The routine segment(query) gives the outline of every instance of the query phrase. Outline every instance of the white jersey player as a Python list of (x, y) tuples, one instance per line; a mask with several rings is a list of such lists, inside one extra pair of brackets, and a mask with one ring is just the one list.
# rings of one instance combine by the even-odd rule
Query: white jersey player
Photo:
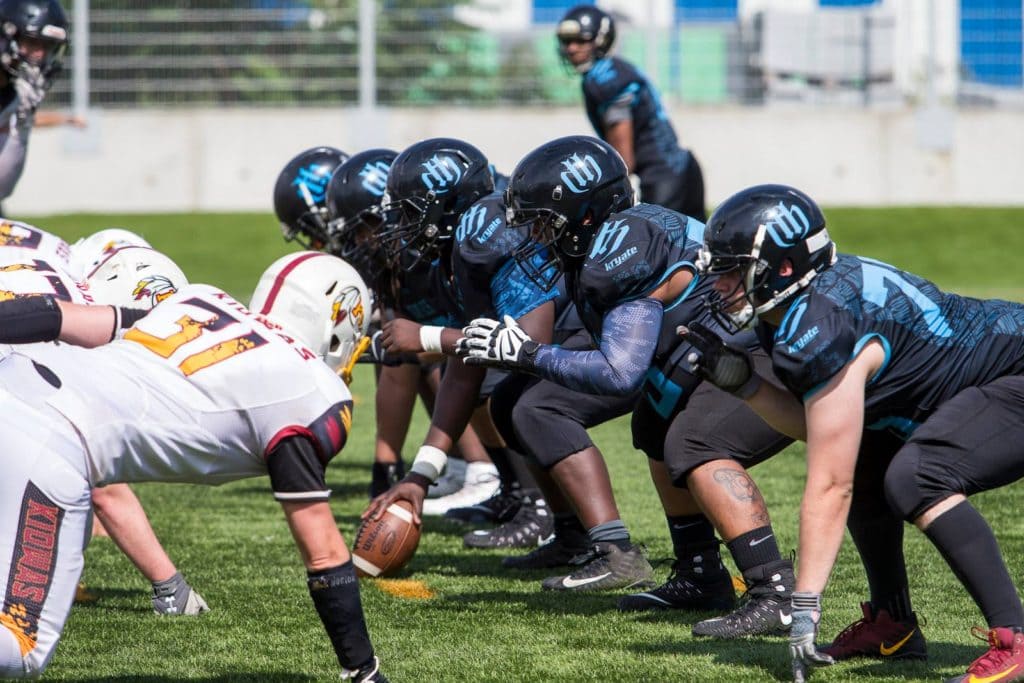
[[(353, 565), (328, 505), (324, 467), (344, 444), (351, 423), (352, 397), (337, 372), (350, 367), (364, 342), (371, 303), (364, 283), (350, 266), (332, 256), (310, 252), (283, 257), (265, 273), (252, 300), (253, 312), (213, 286), (189, 285), (164, 301), (112, 343), (90, 349), (56, 345), (8, 346), (0, 365), (0, 393), (6, 409), (0, 417), (0, 438), (13, 446), (0, 454), (0, 585), (7, 588), (0, 617), (0, 676), (33, 676), (45, 668), (63, 628), (82, 563), (81, 545), (91, 485), (128, 481), (164, 481), (215, 484), (269, 473), (275, 497), (281, 502), (307, 568), (311, 595), (345, 672), (359, 681), (383, 681), (365, 627)], [(0, 302), (0, 342), (23, 342), (51, 338), (89, 345), (109, 334), (116, 320), (110, 307), (62, 305), (47, 299)]]
[[(62, 278), (73, 282), (78, 280), (71, 273), (70, 260), (71, 256), (70, 247), (62, 238), (28, 224), (0, 218), (0, 264), (29, 263), (40, 263), (39, 271), (60, 274)], [(64, 287), (68, 292), (54, 290), (54, 294), (66, 301), (75, 301), (72, 288)], [(51, 291), (45, 288), (39, 291)]]

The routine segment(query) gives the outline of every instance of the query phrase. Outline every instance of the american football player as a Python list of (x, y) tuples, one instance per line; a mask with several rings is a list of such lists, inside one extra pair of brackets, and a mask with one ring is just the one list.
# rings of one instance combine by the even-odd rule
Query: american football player
[[(902, 544), (903, 522), (911, 522), (927, 535), (977, 604), (989, 627), (980, 631), (989, 648), (953, 681), (1024, 681), (1024, 611), (992, 530), (966, 497), (1019, 480), (1024, 460), (1017, 432), (1024, 426), (1024, 306), (1004, 301), (971, 299), (943, 292), (925, 279), (876, 260), (837, 253), (821, 210), (809, 195), (784, 185), (763, 185), (745, 189), (723, 202), (708, 221), (704, 270), (718, 275), (713, 309), (726, 325), (754, 324), (783, 387), (762, 381), (739, 352), (705, 330), (690, 330), (690, 337), (703, 352), (698, 365), (710, 381), (742, 389), (749, 403), (769, 421), (807, 440), (807, 476), (800, 518), (799, 574), (792, 602), (790, 648), (796, 680), (803, 680), (809, 667), (851, 657), (921, 658), (926, 655), (925, 641), (910, 603)], [(865, 567), (870, 593), (860, 618), (820, 651), (815, 643), (823, 593), (842, 541), (844, 524), (850, 530)]]
[[(710, 281), (696, 276), (695, 265), (705, 227), (697, 220), (659, 206), (635, 203), (626, 165), (611, 145), (592, 137), (572, 136), (546, 143), (523, 158), (514, 170), (506, 198), (512, 224), (532, 223), (533, 238), (516, 253), (520, 264), (537, 282), (551, 282), (551, 274), (563, 271), (578, 312), (596, 347), (589, 350), (569, 349), (535, 341), (513, 320), (477, 320), (466, 328), (466, 363), (503, 367), (532, 375), (587, 393), (633, 396), (633, 444), (645, 454), (666, 515), (676, 557), (670, 580), (656, 589), (622, 598), (621, 610), (684, 609), (722, 610), (734, 604), (731, 578), (720, 560), (714, 524), (725, 539), (748, 588), (748, 600), (731, 614), (694, 625), (693, 634), (728, 638), (786, 631), (793, 565), (780, 556), (763, 498), (745, 470), (784, 448), (791, 440), (767, 427), (741, 400), (704, 384), (690, 370), (686, 359), (691, 349), (676, 336), (676, 326), (703, 320), (710, 323), (701, 298), (711, 290)], [(603, 556), (565, 576), (551, 577), (544, 584), (555, 590), (599, 577), (614, 566), (615, 550), (603, 546)], [(727, 420), (732, 428), (725, 435), (719, 427)]]
[[(364, 344), (370, 295), (357, 272), (338, 258), (315, 252), (302, 252), (278, 259), (261, 277), (252, 301), (252, 311), (218, 289), (203, 285), (187, 285), (139, 320), (127, 308), (73, 305), (48, 296), (0, 302), (1, 342), (17, 344), (54, 339), (100, 346), (96, 348), (43, 344), (6, 347), (0, 366), (5, 408), (0, 427), (9, 448), (4, 450), (0, 523), (0, 573), (7, 590), (0, 613), (0, 676), (35, 677), (46, 668), (63, 628), (83, 559), (81, 541), (88, 519), (90, 486), (131, 481), (193, 482), (214, 485), (246, 477), (268, 475), (307, 569), (309, 591), (346, 677), (361, 682), (384, 681), (366, 629), (354, 567), (329, 506), (323, 468), (345, 443), (351, 422), (352, 398), (341, 377)], [(32, 574), (25, 572), (23, 558), (32, 555)], [(280, 386), (290, 387), (287, 397), (279, 395)]]
[(643, 202), (664, 206), (700, 220), (705, 218), (703, 173), (692, 151), (679, 146), (675, 132), (655, 87), (633, 64), (611, 54), (616, 35), (615, 21), (608, 13), (590, 4), (572, 7), (558, 23), (556, 33), (563, 62), (582, 77), (581, 83), (587, 115), (598, 137), (612, 145), (624, 160), (630, 173), (638, 176), (639, 192)]
[(350, 155), (330, 146), (320, 146), (305, 150), (294, 157), (286, 164), (276, 179), (273, 191), (273, 204), (285, 241), (295, 241), (305, 249), (325, 249), (329, 245), (328, 220), (326, 202), (328, 184), (334, 172)]
[[(94, 512), (115, 543), (151, 583), (153, 610), (160, 615), (196, 615), (209, 610), (202, 596), (189, 585), (164, 550), (153, 530), (139, 500), (126, 484), (116, 484), (93, 491)], [(67, 244), (60, 238), (28, 224), (2, 221), (0, 228), (0, 299), (4, 300), (32, 294), (50, 294), (62, 300), (81, 304), (116, 303), (105, 299), (108, 289), (100, 289), (98, 298), (89, 290), (88, 285), (76, 281), (67, 274), (69, 250)], [(187, 283), (187, 279), (170, 259), (149, 249), (144, 249), (152, 257), (144, 260), (147, 269), (156, 270), (172, 290)], [(134, 301), (136, 309), (147, 302)], [(153, 306), (153, 302), (143, 306), (147, 310)]]
[(123, 247), (131, 246), (151, 248), (151, 244), (138, 234), (123, 228), (105, 228), (80, 239), (73, 243), (70, 247), (70, 254), (67, 271), (78, 281), (85, 281), (96, 267), (115, 251)]

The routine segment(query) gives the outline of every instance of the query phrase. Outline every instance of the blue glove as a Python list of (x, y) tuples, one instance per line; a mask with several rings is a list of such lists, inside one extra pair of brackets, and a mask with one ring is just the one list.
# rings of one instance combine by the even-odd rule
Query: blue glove
[(809, 666), (826, 666), (835, 663), (832, 657), (817, 650), (815, 642), (821, 614), (820, 593), (794, 592), (792, 596), (792, 621), (789, 642), (794, 683), (806, 683)]

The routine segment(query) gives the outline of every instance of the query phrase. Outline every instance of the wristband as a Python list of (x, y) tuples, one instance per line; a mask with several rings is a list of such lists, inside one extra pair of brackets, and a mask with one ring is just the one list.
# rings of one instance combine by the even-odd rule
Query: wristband
[(804, 592), (793, 592), (791, 598), (791, 606), (794, 611), (812, 611), (821, 612), (821, 597), (820, 593)]
[(434, 353), (442, 353), (442, 349), (441, 338), (444, 328), (439, 326), (421, 326), (420, 331), (420, 341), (423, 351)]
[(447, 455), (440, 449), (433, 446), (426, 445), (422, 445), (418, 451), (409, 472), (421, 475), (427, 478), (432, 482), (437, 480), (447, 461)]

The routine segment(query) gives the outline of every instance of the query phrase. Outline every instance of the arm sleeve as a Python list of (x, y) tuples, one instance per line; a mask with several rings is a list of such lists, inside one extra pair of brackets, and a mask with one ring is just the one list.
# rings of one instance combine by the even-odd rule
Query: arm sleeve
[(326, 500), (330, 493), (325, 481), (325, 469), (311, 440), (301, 435), (287, 436), (277, 443), (267, 455), (267, 466), (275, 499), (289, 502)]
[(538, 349), (534, 362), (536, 374), (575, 390), (600, 395), (628, 395), (639, 389), (650, 365), (658, 342), (663, 314), (662, 303), (650, 297), (620, 304), (605, 315), (602, 325), (602, 339), (598, 349), (589, 351), (574, 351), (551, 345), (543, 345)]

